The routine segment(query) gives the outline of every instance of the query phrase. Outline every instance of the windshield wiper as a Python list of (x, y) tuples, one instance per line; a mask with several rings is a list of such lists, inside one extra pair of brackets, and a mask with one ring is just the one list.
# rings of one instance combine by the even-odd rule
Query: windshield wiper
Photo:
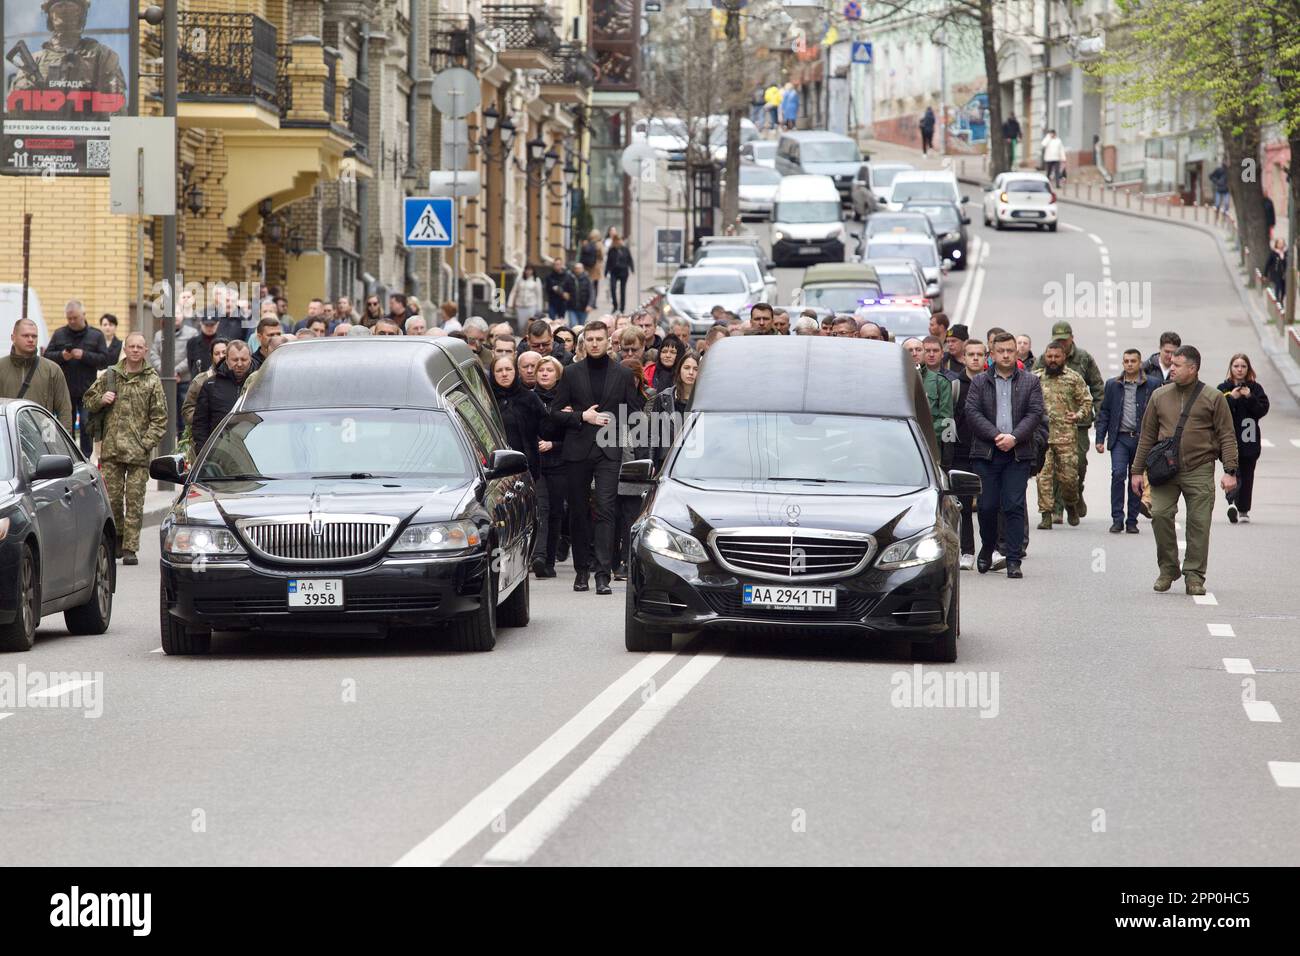
[(217, 481), (262, 481), (279, 480), (273, 477), (256, 474), (234, 474), (230, 475), (201, 476), (197, 480), (202, 482)]
[(329, 474), (311, 475), (312, 480), (344, 479), (353, 480), (373, 479), (377, 478), (390, 479), (397, 477), (392, 475), (378, 475), (366, 472), (354, 472), (350, 473)]
[(796, 477), (774, 476), (766, 479), (767, 481), (778, 482), (791, 482), (814, 483), (820, 484), (827, 483), (848, 483), (842, 480), (836, 479), (810, 478)]

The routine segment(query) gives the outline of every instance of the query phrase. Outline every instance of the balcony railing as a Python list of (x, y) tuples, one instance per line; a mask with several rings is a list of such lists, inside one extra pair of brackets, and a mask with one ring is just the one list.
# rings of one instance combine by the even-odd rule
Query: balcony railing
[(558, 46), (552, 55), (557, 62), (556, 68), (545, 73), (541, 81), (546, 84), (581, 86), (588, 89), (593, 85), (595, 77), (595, 59), (582, 43), (563, 43)]
[(364, 156), (368, 153), (369, 133), (369, 86), (354, 78), (349, 83), (344, 93), (344, 122), (354, 139), (358, 153)]
[(324, 50), (327, 73), (324, 84), (324, 99), (325, 109), (329, 119), (332, 123), (336, 118), (337, 82), (337, 67), (339, 56), (338, 52), (328, 49)]
[(550, 53), (559, 45), (558, 26), (556, 19), (547, 7), (539, 3), (518, 3), (514, 4), (484, 4), (483, 9), (485, 30), (500, 30), (504, 35), (506, 48), (519, 50), (528, 49)]
[(280, 114), (283, 119), (293, 108), (293, 85), (290, 69), (292, 62), (292, 44), (284, 44), (279, 46), (277, 57), (277, 89), (276, 100), (279, 104)]
[(178, 93), (181, 100), (210, 99), (233, 101), (242, 100), (260, 100), (271, 106), (278, 105), (277, 62), (277, 32), (274, 25), (253, 14), (227, 13), (179, 13), (178, 20), (180, 38), (178, 62)]

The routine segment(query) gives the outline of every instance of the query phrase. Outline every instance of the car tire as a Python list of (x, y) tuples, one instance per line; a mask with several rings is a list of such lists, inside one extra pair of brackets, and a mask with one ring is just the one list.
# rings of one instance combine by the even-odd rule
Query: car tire
[(497, 610), (497, 623), (499, 627), (523, 627), (528, 625), (530, 618), (530, 608), (529, 575), (525, 575), (523, 580)]
[(204, 655), (210, 653), (211, 643), (211, 630), (204, 628), (193, 627), (169, 614), (167, 606), (165, 587), (160, 586), (160, 626), (162, 647), (165, 655)]
[(1048, 224), (1047, 228), (1049, 232), (1057, 232), (1057, 223), (1052, 223)]
[(994, 226), (996, 231), (1002, 231), (1004, 228), (1004, 223), (999, 219), (994, 220)]
[(487, 652), (493, 649), (496, 642), (496, 604), (495, 583), (490, 572), (485, 577), (479, 608), (472, 612), (452, 619), (449, 623), (449, 632), (453, 648), (459, 651), (470, 652)]
[(112, 543), (108, 534), (102, 534), (96, 553), (95, 575), (90, 597), (85, 604), (64, 611), (65, 624), (71, 634), (94, 635), (105, 633), (111, 622), (115, 564)]
[(18, 611), (13, 621), (0, 627), (0, 651), (28, 651), (33, 647), (40, 606), (38, 567), (30, 546), (24, 543), (18, 573)]
[(625, 649), (630, 652), (661, 652), (671, 650), (673, 636), (671, 631), (661, 631), (650, 628), (637, 621), (634, 614), (634, 590), (632, 586), (630, 572), (625, 607)]
[(942, 632), (928, 642), (912, 644), (911, 655), (913, 661), (937, 663), (955, 663), (957, 659), (957, 640), (960, 630), (960, 617), (959, 578), (954, 575), (954, 582), (949, 604), (948, 625)]

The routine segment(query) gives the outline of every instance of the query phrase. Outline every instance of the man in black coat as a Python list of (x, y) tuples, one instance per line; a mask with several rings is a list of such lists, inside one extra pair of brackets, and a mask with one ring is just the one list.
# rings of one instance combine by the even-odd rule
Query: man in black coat
[[(614, 517), (622, 456), (620, 420), (641, 409), (644, 404), (630, 372), (608, 354), (610, 340), (608, 327), (598, 319), (585, 326), (586, 359), (566, 367), (549, 415), (554, 424), (565, 429), (562, 456), (565, 463), (575, 571), (574, 591), (588, 591), (588, 573), (594, 569), (597, 594), (611, 594), (610, 582), (614, 565)], [(595, 488), (590, 508), (587, 496), (594, 479)], [(595, 514), (594, 535), (589, 516), (593, 506)]]
[(252, 366), (252, 357), (246, 341), (237, 338), (228, 344), (226, 360), (216, 367), (211, 378), (205, 382), (199, 392), (191, 425), (195, 458), (210, 436), (236, 403)]
[(983, 485), (978, 507), (981, 547), (976, 564), (979, 573), (986, 573), (992, 568), (992, 554), (998, 538), (998, 518), (1003, 516), (1008, 578), (1023, 578), (1021, 567), (1026, 537), (1026, 487), (1037, 458), (1036, 436), (1045, 420), (1044, 400), (1040, 380), (1031, 372), (1017, 367), (1016, 336), (1003, 331), (993, 337), (994, 367), (974, 377), (963, 409), (971, 432), (971, 462)]
[(82, 404), (83, 395), (96, 378), (98, 371), (108, 366), (109, 362), (107, 347), (102, 332), (88, 325), (82, 302), (73, 299), (65, 308), (66, 326), (54, 331), (44, 356), (60, 366), (66, 381), (74, 419), (79, 422), (79, 442), (83, 453), (89, 456), (93, 449), (93, 439)]
[(528, 324), (524, 337), (520, 339), (516, 351), (518, 356), (529, 351), (535, 352), (542, 357), (553, 356), (567, 368), (573, 361), (573, 356), (561, 344), (556, 341), (548, 321), (544, 319), (536, 319)]
[(548, 314), (552, 319), (563, 319), (570, 325), (568, 313), (573, 309), (576, 292), (576, 286), (573, 275), (565, 267), (563, 259), (557, 257), (553, 262), (551, 271), (544, 281), (544, 288), (547, 296)]

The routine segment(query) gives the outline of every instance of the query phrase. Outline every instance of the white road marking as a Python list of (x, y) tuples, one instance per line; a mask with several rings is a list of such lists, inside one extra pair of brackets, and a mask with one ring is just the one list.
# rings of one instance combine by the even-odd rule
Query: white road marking
[(1277, 786), (1285, 788), (1300, 788), (1300, 762), (1274, 761), (1268, 761), (1268, 767)]
[(13, 712), (0, 712), (0, 719), (2, 719), (13, 716)]
[(612, 683), (572, 718), (525, 757), (472, 799), (440, 827), (396, 862), (395, 866), (439, 866), (453, 856), (487, 827), (510, 805), (569, 754), (634, 693), (678, 655), (670, 653), (648, 655)]
[(1101, 257), (1101, 262), (1103, 266), (1109, 267), (1110, 263), (1110, 257), (1106, 252), (1102, 252)]
[(162, 653), (164, 649), (160, 646), (160, 647), (154, 649), (149, 652), (150, 653)]
[(1253, 722), (1262, 722), (1281, 723), (1280, 717), (1272, 703), (1265, 701), (1243, 701), (1243, 707), (1249, 719)]
[(1207, 623), (1207, 628), (1211, 637), (1236, 637), (1234, 630), (1230, 624), (1218, 623)]
[(1108, 326), (1113, 326), (1117, 323), (1114, 318), (1106, 318), (1104, 323)]
[(1294, 447), (1300, 448), (1300, 439), (1294, 438), (1289, 440)]
[(620, 765), (657, 725), (724, 657), (720, 654), (697, 654), (635, 712), (586, 760), (486, 854), (485, 861), (491, 863), (525, 863), (604, 780)]
[(980, 297), (982, 293), (986, 271), (982, 264), (974, 278), (973, 287), (963, 322), (971, 332), (975, 329), (975, 321), (978, 311)]
[(1067, 223), (1059, 223), (1059, 228), (1064, 230), (1081, 233), (1085, 231), (1081, 227)]
[(1104, 247), (1104, 242), (1099, 236), (1094, 233), (1089, 233), (1089, 238), (1095, 243), (1099, 246)]
[(28, 700), (40, 698), (56, 698), (64, 696), (82, 687), (95, 683), (95, 681), (83, 679), (61, 683), (45, 689), (27, 695)]
[(1271, 448), (1275, 447), (1273, 442), (1267, 438), (1263, 438), (1261, 441), (1261, 446), (1264, 448)]
[(1217, 605), (1218, 603), (1216, 598), (1212, 592), (1208, 592), (1204, 595), (1198, 595), (1194, 596), (1194, 603), (1198, 605)]
[(1232, 674), (1252, 674), (1256, 673), (1250, 660), (1246, 659), (1224, 658), (1223, 662), (1226, 672)]
[(955, 307), (952, 316), (952, 325), (963, 324), (961, 319), (979, 263), (981, 248), (980, 237), (976, 236), (973, 241), (974, 248), (969, 259), (968, 268), (969, 279), (963, 283), (958, 295)]

